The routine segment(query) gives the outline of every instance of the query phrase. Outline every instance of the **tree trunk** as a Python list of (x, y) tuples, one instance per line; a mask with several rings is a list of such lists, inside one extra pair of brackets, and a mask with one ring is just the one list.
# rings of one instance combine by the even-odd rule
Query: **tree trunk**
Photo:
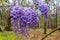
[(4, 30), (8, 31), (12, 31), (11, 27), (10, 29), (11, 25), (11, 17), (9, 17), (7, 21), (8, 25), (9, 26), (6, 26)]

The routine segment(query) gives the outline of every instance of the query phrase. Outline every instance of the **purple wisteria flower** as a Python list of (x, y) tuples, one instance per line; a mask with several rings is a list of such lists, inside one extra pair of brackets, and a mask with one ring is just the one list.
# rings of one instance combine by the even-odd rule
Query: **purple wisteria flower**
[(32, 0), (35, 5), (39, 5), (39, 0)]
[(52, 13), (51, 16), (55, 16), (55, 13)]
[(42, 15), (47, 15), (48, 12), (50, 8), (47, 4), (41, 1), (40, 3), (39, 0), (33, 0), (34, 3), (38, 8), (41, 12)]
[(57, 6), (56, 9), (59, 10), (60, 10), (60, 6)]
[(47, 4), (43, 3), (42, 3), (38, 5), (38, 9), (40, 10), (43, 15), (47, 15), (47, 14), (49, 10), (49, 6)]
[(23, 34), (24, 36), (26, 32), (26, 35), (29, 35), (27, 34), (30, 29), (30, 28), (35, 29), (36, 28), (39, 21), (38, 15), (37, 15), (36, 11), (30, 8), (25, 8), (27, 7), (22, 8), (18, 6), (14, 6), (9, 8), (10, 14), (11, 17), (12, 15), (12, 21), (13, 29), (15, 33), (18, 32)]

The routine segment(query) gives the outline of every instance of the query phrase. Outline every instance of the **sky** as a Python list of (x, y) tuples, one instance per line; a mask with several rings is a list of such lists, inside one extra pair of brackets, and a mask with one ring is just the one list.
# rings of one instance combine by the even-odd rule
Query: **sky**
[[(11, 4), (12, 3), (12, 0), (9, 0)], [(32, 0), (29, 0), (30, 2), (32, 2)], [(44, 0), (41, 1), (44, 1)], [(28, 0), (27, 0), (28, 1)]]
[(9, 0), (10, 3), (12, 3), (12, 0)]

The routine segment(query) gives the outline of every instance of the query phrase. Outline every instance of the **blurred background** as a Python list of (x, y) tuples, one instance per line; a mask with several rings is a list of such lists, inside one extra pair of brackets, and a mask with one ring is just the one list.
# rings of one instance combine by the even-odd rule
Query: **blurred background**
[[(12, 31), (11, 17), (10, 17), (10, 14), (8, 10), (9, 6), (13, 6), (14, 2), (16, 2), (16, 4), (23, 7), (31, 7), (32, 9), (35, 9), (36, 6), (35, 5), (32, 0), (0, 0), (0, 40), (15, 40), (14, 38), (16, 37)], [(47, 34), (54, 30), (54, 29), (56, 29), (56, 28), (60, 28), (60, 10), (56, 10), (56, 8), (57, 6), (60, 6), (60, 0), (39, 0), (40, 3), (41, 1), (46, 2), (49, 6), (50, 7), (50, 11), (48, 12), (48, 19), (47, 18), (48, 22), (47, 22), (47, 26), (46, 27), (48, 27), (46, 28), (47, 29)], [(44, 17), (41, 14), (41, 12), (36, 8), (36, 11), (38, 13), (38, 16), (40, 20), (39, 24), (38, 24), (37, 29), (35, 31), (32, 30), (30, 32), (31, 33), (31, 36), (33, 36), (33, 37), (31, 37), (31, 39), (30, 40), (34, 40), (38, 36), (38, 40), (41, 40), (41, 39), (39, 39), (40, 36), (42, 36), (42, 35), (46, 36), (43, 34), (44, 33)], [(58, 36), (57, 34), (60, 34), (60, 31), (57, 31), (53, 33), (51, 35), (49, 35), (49, 37), (46, 37), (46, 38), (50, 38), (51, 40), (55, 40), (55, 39), (58, 40), (58, 39), (56, 39), (56, 37), (54, 38), (53, 37), (57, 35)], [(28, 39), (23, 39), (23, 37), (20, 38), (21, 40), (28, 40)], [(53, 35), (52, 38), (50, 38), (51, 37), (51, 35)], [(35, 35), (36, 37), (34, 37), (33, 35)], [(40, 35), (40, 36), (37, 35)], [(43, 38), (43, 37), (40, 37)], [(45, 39), (48, 40), (48, 39)], [(35, 34), (35, 33), (37, 33)], [(6, 37), (8, 37), (6, 38)], [(59, 32), (59, 33), (58, 32)], [(38, 33), (39, 33), (39, 34)], [(42, 34), (42, 35), (41, 35)], [(54, 34), (54, 35), (53, 34)], [(36, 40), (37, 40), (37, 39)], [(60, 40), (60, 39), (59, 40)]]

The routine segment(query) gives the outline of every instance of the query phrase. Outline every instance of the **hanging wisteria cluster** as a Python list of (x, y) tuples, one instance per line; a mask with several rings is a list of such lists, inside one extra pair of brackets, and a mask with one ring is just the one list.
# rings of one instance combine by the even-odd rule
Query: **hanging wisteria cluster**
[(36, 11), (30, 8), (26, 8), (25, 6), (24, 8), (14, 5), (16, 6), (13, 6), (9, 8), (10, 14), (10, 15), (12, 18), (11, 17), (12, 22), (13, 30), (15, 33), (21, 33), (26, 36), (29, 35), (28, 32), (30, 29), (30, 28), (35, 29), (36, 28), (39, 21), (38, 15), (37, 15)]
[(41, 11), (42, 15), (47, 15), (48, 12), (50, 8), (49, 7), (47, 4), (41, 1), (40, 3), (39, 0), (33, 0), (34, 4), (37, 6), (40, 11)]
[(47, 15), (47, 14), (49, 10), (49, 6), (46, 4), (43, 3), (39, 5), (38, 6), (39, 9), (43, 15)]
[(55, 16), (55, 13), (51, 13), (51, 16)]

